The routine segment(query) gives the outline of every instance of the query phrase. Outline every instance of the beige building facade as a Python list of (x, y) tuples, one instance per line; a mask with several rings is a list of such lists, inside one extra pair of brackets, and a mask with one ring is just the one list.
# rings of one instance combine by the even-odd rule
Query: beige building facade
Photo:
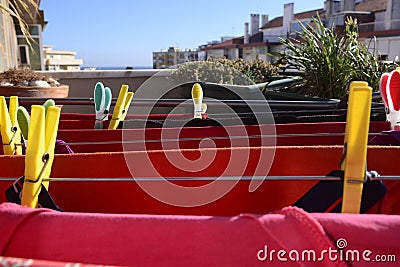
[(153, 69), (163, 69), (178, 65), (187, 62), (195, 61), (198, 60), (198, 52), (196, 49), (192, 50), (188, 49), (182, 50), (176, 47), (169, 47), (167, 51), (162, 50), (158, 52), (153, 52)]
[(43, 50), (44, 52), (44, 65), (45, 70), (54, 71), (60, 71), (64, 70), (67, 71), (71, 71), (80, 70), (84, 60), (75, 58), (76, 52), (72, 51), (60, 50), (53, 50), (51, 46), (44, 46)]
[[(18, 49), (15, 27), (13, 20), (10, 15), (9, 15), (3, 11), (0, 11), (0, 25), (1, 23), (0, 32), (0, 71), (5, 70), (9, 68), (17, 66), (17, 47)], [(0, 0), (0, 5), (7, 6), (7, 0)]]

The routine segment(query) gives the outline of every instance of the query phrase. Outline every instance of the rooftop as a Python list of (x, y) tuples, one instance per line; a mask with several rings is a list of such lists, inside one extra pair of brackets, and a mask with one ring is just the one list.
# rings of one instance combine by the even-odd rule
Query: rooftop
[(52, 46), (45, 46), (47, 45), (43, 46), (44, 50), (46, 54), (58, 54), (67, 55), (71, 55), (75, 56), (76, 54), (76, 52), (75, 51), (63, 50), (54, 50), (53, 51)]
[(240, 37), (234, 38), (223, 42), (217, 43), (219, 44), (214, 44), (210, 46), (205, 46), (207, 47), (202, 48), (202, 50), (215, 49), (221, 48), (222, 49), (226, 49), (236, 47), (244, 43), (244, 37), (242, 36)]
[[(372, 12), (372, 13), (376, 12), (385, 11), (387, 7), (387, 0), (367, 0), (356, 4), (356, 6), (355, 11), (360, 12)], [(317, 15), (317, 13), (321, 15), (322, 17), (326, 10), (322, 9), (315, 9), (317, 10), (313, 10), (294, 14), (294, 19), (296, 20), (300, 20), (310, 18)], [(267, 29), (271, 28), (282, 27), (283, 25), (283, 16), (281, 16), (273, 19), (268, 23), (261, 28), (262, 29)]]
[[(301, 20), (313, 17), (317, 15), (318, 14), (322, 15), (325, 12), (324, 9), (316, 9), (314, 10), (308, 11), (295, 14), (294, 15), (294, 19), (297, 20)], [(261, 28), (262, 29), (267, 29), (271, 28), (282, 27), (283, 25), (283, 16), (281, 16), (273, 19), (268, 23)]]
[(374, 12), (385, 11), (387, 7), (387, 0), (366, 0), (366, 1), (359, 3), (356, 6), (356, 11), (363, 11)]

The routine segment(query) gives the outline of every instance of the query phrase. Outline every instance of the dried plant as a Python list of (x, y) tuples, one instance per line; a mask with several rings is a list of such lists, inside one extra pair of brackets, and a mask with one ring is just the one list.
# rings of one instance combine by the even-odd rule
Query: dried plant
[(55, 86), (57, 85), (57, 81), (53, 78), (46, 75), (43, 75), (32, 70), (28, 68), (16, 69), (18, 68), (12, 68), (8, 70), (0, 73), (0, 84), (8, 83), (9, 84), (15, 85), (19, 85), (27, 82), (28, 83), (36, 81), (44, 81), (48, 82), (50, 86)]

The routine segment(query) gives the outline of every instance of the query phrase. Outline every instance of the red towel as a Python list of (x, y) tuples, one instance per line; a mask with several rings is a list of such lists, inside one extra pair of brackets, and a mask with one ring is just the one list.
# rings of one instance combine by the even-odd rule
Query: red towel
[[(263, 216), (248, 214), (232, 217), (135, 215), (91, 214), (85, 213), (64, 213), (40, 209), (31, 209), (8, 203), (0, 204), (0, 255), (15, 257), (60, 261), (135, 266), (323, 266), (348, 266), (346, 262), (341, 260), (337, 245), (352, 253), (356, 250), (361, 254), (370, 249), (371, 253), (366, 253), (371, 261), (376, 256), (385, 256), (387, 260), (391, 254), (399, 261), (400, 255), (397, 242), (400, 238), (400, 216), (389, 215), (308, 214), (300, 209), (291, 207)], [(350, 261), (351, 266), (378, 266), (376, 262), (367, 262), (362, 258)], [(388, 262), (383, 266), (399, 266), (394, 262)], [(316, 260), (313, 259), (312, 251), (316, 253)], [(331, 252), (331, 257), (324, 250)]]

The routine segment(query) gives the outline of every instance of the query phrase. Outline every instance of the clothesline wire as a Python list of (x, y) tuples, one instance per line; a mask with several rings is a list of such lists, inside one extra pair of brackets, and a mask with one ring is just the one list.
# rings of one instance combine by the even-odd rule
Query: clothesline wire
[[(103, 178), (95, 177), (62, 177), (54, 178), (56, 177), (42, 179), (42, 181), (61, 182), (127, 182), (131, 181), (140, 182), (168, 181), (170, 182), (185, 181), (189, 182), (192, 181), (261, 181), (339, 181), (343, 178), (332, 176), (304, 176), (298, 175), (300, 176), (224, 176), (216, 177), (218, 176), (196, 177), (101, 177)], [(387, 180), (400, 180), (400, 176), (394, 175), (389, 176), (385, 175), (371, 178), (372, 181)], [(13, 177), (1, 177), (0, 181), (14, 181), (18, 179)]]
[[(261, 135), (229, 136), (214, 136), (194, 137), (172, 138), (153, 139), (137, 140), (126, 140), (104, 141), (97, 141), (89, 142), (91, 141), (79, 142), (66, 142), (59, 145), (67, 145), (71, 146), (78, 145), (96, 145), (129, 144), (151, 143), (166, 142), (173, 142), (180, 141), (178, 142), (187, 141), (201, 141), (205, 139), (218, 140), (225, 140), (248, 139), (260, 139), (265, 138), (288, 137), (344, 137), (345, 133), (306, 133), (302, 134), (267, 134)], [(369, 136), (386, 136), (390, 134), (382, 133), (369, 133)]]

